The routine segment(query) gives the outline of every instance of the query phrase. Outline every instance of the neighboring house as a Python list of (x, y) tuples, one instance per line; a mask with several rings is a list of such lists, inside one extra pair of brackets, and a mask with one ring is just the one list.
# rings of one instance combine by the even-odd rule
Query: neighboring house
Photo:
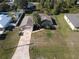
[(76, 4), (79, 5), (79, 0), (76, 0)]
[(48, 20), (52, 22), (52, 20), (50, 16), (42, 13), (40, 13), (39, 16), (41, 17), (41, 21), (46, 20)]
[(10, 23), (12, 18), (7, 15), (1, 14), (0, 15), (0, 34), (3, 34), (6, 28), (7, 27), (8, 27)]
[(24, 9), (27, 13), (28, 11), (32, 11), (36, 10), (36, 8), (35, 4), (29, 2), (25, 7), (24, 5)]
[(39, 15), (41, 19), (41, 25), (43, 28), (47, 28), (48, 30), (48, 28), (51, 29), (55, 29), (55, 24), (52, 18), (51, 17), (51, 16), (44, 14), (40, 13)]
[(79, 14), (66, 14), (65, 13), (64, 18), (72, 30), (79, 30)]

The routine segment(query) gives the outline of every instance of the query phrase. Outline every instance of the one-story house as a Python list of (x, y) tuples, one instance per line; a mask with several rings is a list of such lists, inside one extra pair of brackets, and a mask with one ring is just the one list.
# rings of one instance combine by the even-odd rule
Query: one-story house
[(41, 13), (39, 15), (41, 19), (41, 26), (45, 28), (49, 28), (50, 26), (50, 29), (55, 29), (56, 25), (53, 20), (55, 19), (52, 19), (52, 17), (48, 15)]
[(79, 5), (79, 0), (76, 0), (76, 4)]
[(48, 20), (52, 22), (52, 20), (50, 16), (42, 13), (39, 13), (39, 15), (41, 19), (41, 21), (46, 20)]
[(28, 2), (28, 5), (24, 6), (24, 8), (25, 12), (29, 12), (37, 10), (36, 9), (36, 8), (35, 4), (34, 4), (30, 2)]
[(7, 15), (1, 14), (0, 15), (0, 34), (3, 34), (5, 30), (5, 28), (9, 26), (10, 23), (12, 18)]
[(72, 30), (79, 30), (79, 14), (66, 14), (65, 13), (64, 18)]

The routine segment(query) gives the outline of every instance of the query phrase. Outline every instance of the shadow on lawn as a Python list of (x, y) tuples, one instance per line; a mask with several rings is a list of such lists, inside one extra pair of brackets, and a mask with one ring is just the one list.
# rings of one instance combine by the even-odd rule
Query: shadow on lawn
[(5, 40), (7, 34), (3, 34), (1, 35), (0, 36), (0, 40)]
[(27, 44), (16, 46), (11, 47), (7, 48), (9, 47), (5, 48), (7, 47), (1, 47), (4, 48), (6, 50), (14, 49), (18, 47), (23, 47), (29, 45), (33, 45), (35, 43), (29, 43), (31, 44)]

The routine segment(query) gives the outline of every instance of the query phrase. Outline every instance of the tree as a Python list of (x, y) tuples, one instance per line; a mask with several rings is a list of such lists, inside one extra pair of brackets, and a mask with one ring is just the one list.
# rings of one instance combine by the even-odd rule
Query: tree
[(5, 0), (0, 0), (0, 3), (4, 1)]
[(37, 30), (41, 28), (40, 24), (41, 26), (41, 19), (38, 13), (36, 12), (34, 12), (33, 15), (33, 21), (34, 25), (33, 26), (33, 30)]
[(57, 15), (60, 13), (60, 6), (58, 5), (57, 4), (54, 8), (54, 14)]
[(40, 26), (41, 22), (41, 19), (38, 13), (36, 12), (33, 13), (34, 24), (39, 24)]
[(46, 0), (40, 0), (40, 3), (44, 9), (44, 4)]
[(46, 0), (44, 4), (45, 9), (46, 8), (50, 8), (50, 0)]
[(28, 1), (26, 0), (15, 0), (15, 4), (19, 7), (17, 8), (23, 8), (28, 5)]
[(51, 0), (50, 4), (50, 8), (54, 8), (55, 2), (55, 0)]
[(5, 11), (9, 11), (10, 9), (10, 5), (9, 5), (5, 3), (1, 3), (0, 6), (0, 11), (5, 12)]
[(65, 1), (67, 5), (65, 5), (69, 8), (74, 6), (75, 5), (75, 1), (77, 0), (65, 0), (64, 3)]

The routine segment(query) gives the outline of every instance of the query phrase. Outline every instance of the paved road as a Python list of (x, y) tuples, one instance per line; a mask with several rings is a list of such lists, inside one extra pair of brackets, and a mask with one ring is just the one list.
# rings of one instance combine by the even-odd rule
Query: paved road
[[(32, 24), (33, 26), (32, 21), (32, 17), (30, 16), (25, 16), (22, 22), (20, 27), (24, 26), (22, 27), (25, 29), (23, 29), (22, 33), (23, 31), (23, 36), (21, 36), (18, 44), (19, 47), (17, 47), (15, 52), (12, 58), (13, 59), (30, 59), (29, 50), (29, 46), (31, 37), (32, 27), (33, 29)], [(25, 27), (26, 28), (24, 28), (24, 27)]]

